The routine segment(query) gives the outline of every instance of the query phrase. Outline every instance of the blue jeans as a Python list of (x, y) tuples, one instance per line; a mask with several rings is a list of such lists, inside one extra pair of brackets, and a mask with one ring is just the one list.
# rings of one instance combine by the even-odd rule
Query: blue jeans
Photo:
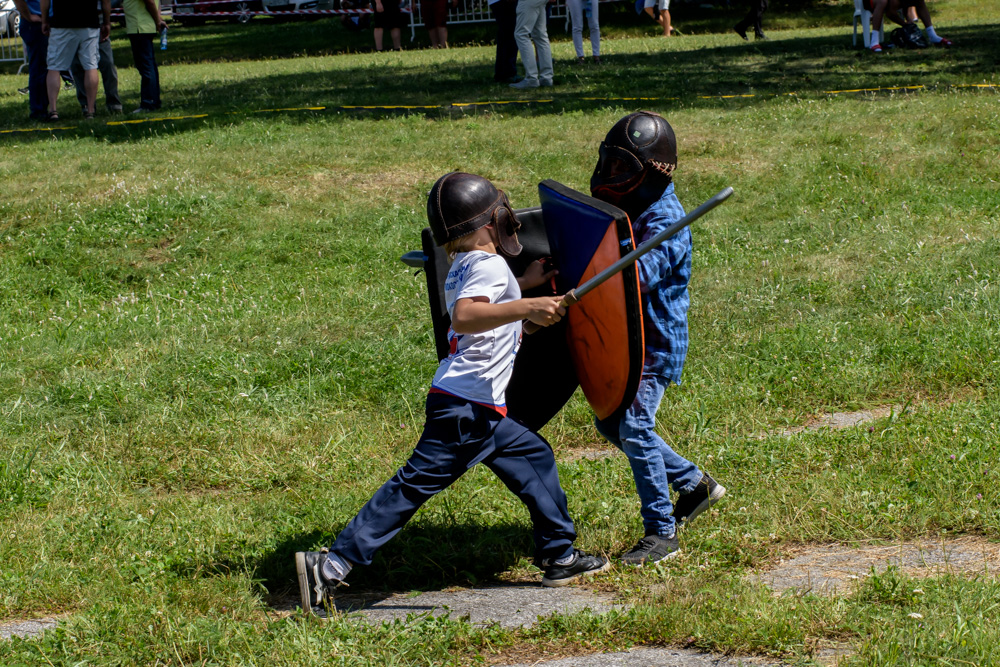
[(660, 376), (642, 374), (636, 397), (626, 413), (618, 422), (595, 420), (597, 430), (628, 457), (641, 503), (641, 511), (646, 535), (673, 535), (675, 525), (669, 487), (682, 494), (693, 491), (703, 475), (696, 465), (676, 453), (655, 431), (656, 413), (669, 380)]
[(153, 46), (154, 34), (128, 34), (135, 66), (141, 78), (140, 91), (140, 108), (148, 110), (155, 110), (161, 108), (159, 75)]
[(31, 119), (45, 119), (48, 111), (48, 96), (46, 84), (48, 39), (41, 31), (41, 23), (32, 23), (27, 17), (23, 17), (20, 26), (19, 32), (29, 54), (29, 107)]
[(576, 534), (567, 509), (567, 499), (560, 485), (553, 453), (547, 442), (526, 427), (492, 409), (451, 396), (437, 393), (428, 395), (426, 406), (427, 420), (421, 437), (409, 459), (373, 496), (338, 536), (330, 551), (353, 564), (368, 565), (379, 548), (392, 539), (424, 502), (446, 488), (477, 463), (486, 465), (527, 506), (533, 526), (536, 560), (559, 559), (571, 554)]
[(525, 79), (536, 82), (543, 81), (552, 82), (553, 76), (552, 55), (547, 31), (546, 10), (547, 0), (518, 0), (516, 15), (514, 36), (525, 71)]

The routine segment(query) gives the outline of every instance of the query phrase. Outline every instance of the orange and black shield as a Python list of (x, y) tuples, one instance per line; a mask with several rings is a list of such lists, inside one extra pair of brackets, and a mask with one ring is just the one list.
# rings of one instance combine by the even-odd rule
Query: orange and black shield
[[(585, 296), (568, 310), (566, 341), (580, 386), (597, 417), (603, 420), (623, 414), (635, 397), (643, 365), (643, 338), (641, 301), (636, 267), (632, 264)], [(561, 294), (581, 285), (634, 249), (630, 223), (624, 211), (550, 180), (540, 183), (539, 190), (544, 222), (552, 258), (559, 271), (556, 288)]]

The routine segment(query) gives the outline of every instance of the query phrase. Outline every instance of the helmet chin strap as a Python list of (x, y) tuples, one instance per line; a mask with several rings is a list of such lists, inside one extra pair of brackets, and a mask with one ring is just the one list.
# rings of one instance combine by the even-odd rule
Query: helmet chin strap
[(516, 233), (510, 237), (519, 248), (517, 252), (511, 252), (506, 249), (500, 238), (496, 222), (489, 224), (491, 238), (498, 253), (507, 257), (514, 257), (520, 254), (520, 245), (517, 239)]

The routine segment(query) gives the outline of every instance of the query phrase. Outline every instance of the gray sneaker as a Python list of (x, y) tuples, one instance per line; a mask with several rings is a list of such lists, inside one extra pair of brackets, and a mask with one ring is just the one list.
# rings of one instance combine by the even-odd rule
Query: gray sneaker
[(534, 80), (526, 78), (516, 83), (508, 84), (511, 88), (523, 90), (524, 89), (531, 89), (539, 87), (539, 83), (537, 79)]
[(540, 85), (543, 87), (552, 87), (554, 84), (553, 79), (548, 79), (542, 78), (544, 79), (540, 79)]
[(322, 616), (334, 609), (334, 592), (337, 586), (346, 584), (340, 581), (326, 579), (321, 572), (323, 564), (327, 559), (328, 550), (317, 552), (295, 552), (295, 558), (302, 608), (306, 613), (312, 613)]
[(648, 535), (644, 537), (629, 551), (622, 556), (623, 563), (639, 567), (644, 565), (657, 563), (680, 553), (679, 544), (675, 531), (674, 535), (669, 536), (653, 535)]
[(725, 487), (717, 483), (708, 474), (704, 474), (694, 490), (688, 493), (680, 495), (675, 503), (673, 515), (678, 528), (689, 524), (698, 516), (722, 498), (726, 491)]

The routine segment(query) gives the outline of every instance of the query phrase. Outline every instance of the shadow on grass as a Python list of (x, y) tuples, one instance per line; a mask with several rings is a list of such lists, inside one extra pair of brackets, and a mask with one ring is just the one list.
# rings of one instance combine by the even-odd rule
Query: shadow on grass
[[(349, 578), (350, 588), (348, 592), (434, 590), (458, 585), (467, 586), (495, 580), (499, 574), (506, 571), (533, 552), (533, 544), (529, 528), (514, 523), (489, 526), (472, 524), (429, 525), (422, 523), (408, 525), (388, 544), (377, 553), (371, 565), (354, 567)], [(294, 552), (315, 550), (334, 541), (336, 533), (314, 531), (309, 533), (290, 536), (257, 558), (246, 558), (243, 545), (236, 544), (210, 563), (176, 565), (172, 569), (181, 576), (210, 576), (235, 572), (246, 572), (264, 585), (271, 594), (280, 594), (297, 589)]]
[[(157, 56), (163, 66), (186, 63), (276, 59), (364, 52), (373, 50), (372, 29), (350, 30), (343, 25), (340, 17), (325, 18), (305, 17), (258, 17), (243, 25), (218, 20), (202, 25), (184, 25), (171, 20), (169, 50)], [(850, 24), (850, 9), (842, 5), (799, 1), (793, 7), (769, 8), (766, 18), (767, 28), (774, 29), (829, 27)], [(729, 7), (704, 7), (699, 3), (679, 3), (671, 11), (675, 26), (686, 35), (718, 33), (728, 33), (746, 10), (741, 4), (735, 2)], [(655, 36), (659, 27), (645, 14), (635, 14), (633, 2), (604, 3), (600, 9), (601, 28), (604, 38)], [(449, 43), (454, 46), (492, 45), (496, 32), (495, 23), (488, 21), (474, 24), (451, 24), (449, 31)], [(123, 29), (112, 31), (113, 46), (119, 66), (132, 67), (131, 52)], [(427, 30), (418, 25), (412, 40), (409, 27), (402, 29), (402, 40), (405, 49), (430, 48)], [(568, 41), (566, 19), (550, 19), (548, 27), (550, 37), (555, 41)]]
[[(540, 115), (614, 107), (646, 106), (660, 110), (679, 107), (711, 108), (766, 104), (776, 97), (822, 95), (835, 91), (915, 85), (935, 86), (993, 81), (1000, 59), (1000, 24), (955, 29), (949, 33), (959, 47), (898, 52), (880, 57), (851, 47), (848, 35), (778, 39), (746, 44), (733, 35), (734, 44), (708, 48), (607, 55), (603, 65), (578, 66), (566, 61), (556, 62), (556, 87), (518, 92), (493, 82), (491, 61), (438, 63), (432, 66), (410, 66), (392, 56), (344, 69), (260, 75), (214, 84), (210, 91), (200, 84), (175, 86), (164, 93), (176, 116), (207, 114), (205, 118), (162, 119), (163, 113), (136, 125), (82, 124), (75, 129), (62, 131), (59, 136), (90, 135), (112, 142), (140, 140), (153, 135), (171, 134), (211, 126), (228, 126), (271, 114), (290, 123), (311, 123), (319, 117), (381, 117), (388, 113), (421, 113), (437, 118), (502, 110), (504, 114)], [(25, 142), (49, 137), (45, 132), (5, 135)], [(0, 104), (0, 117), (16, 118), (16, 110), (11, 102)], [(390, 110), (370, 110), (345, 108), (391, 106), (426, 107)], [(278, 111), (305, 107), (325, 107), (318, 111)]]

